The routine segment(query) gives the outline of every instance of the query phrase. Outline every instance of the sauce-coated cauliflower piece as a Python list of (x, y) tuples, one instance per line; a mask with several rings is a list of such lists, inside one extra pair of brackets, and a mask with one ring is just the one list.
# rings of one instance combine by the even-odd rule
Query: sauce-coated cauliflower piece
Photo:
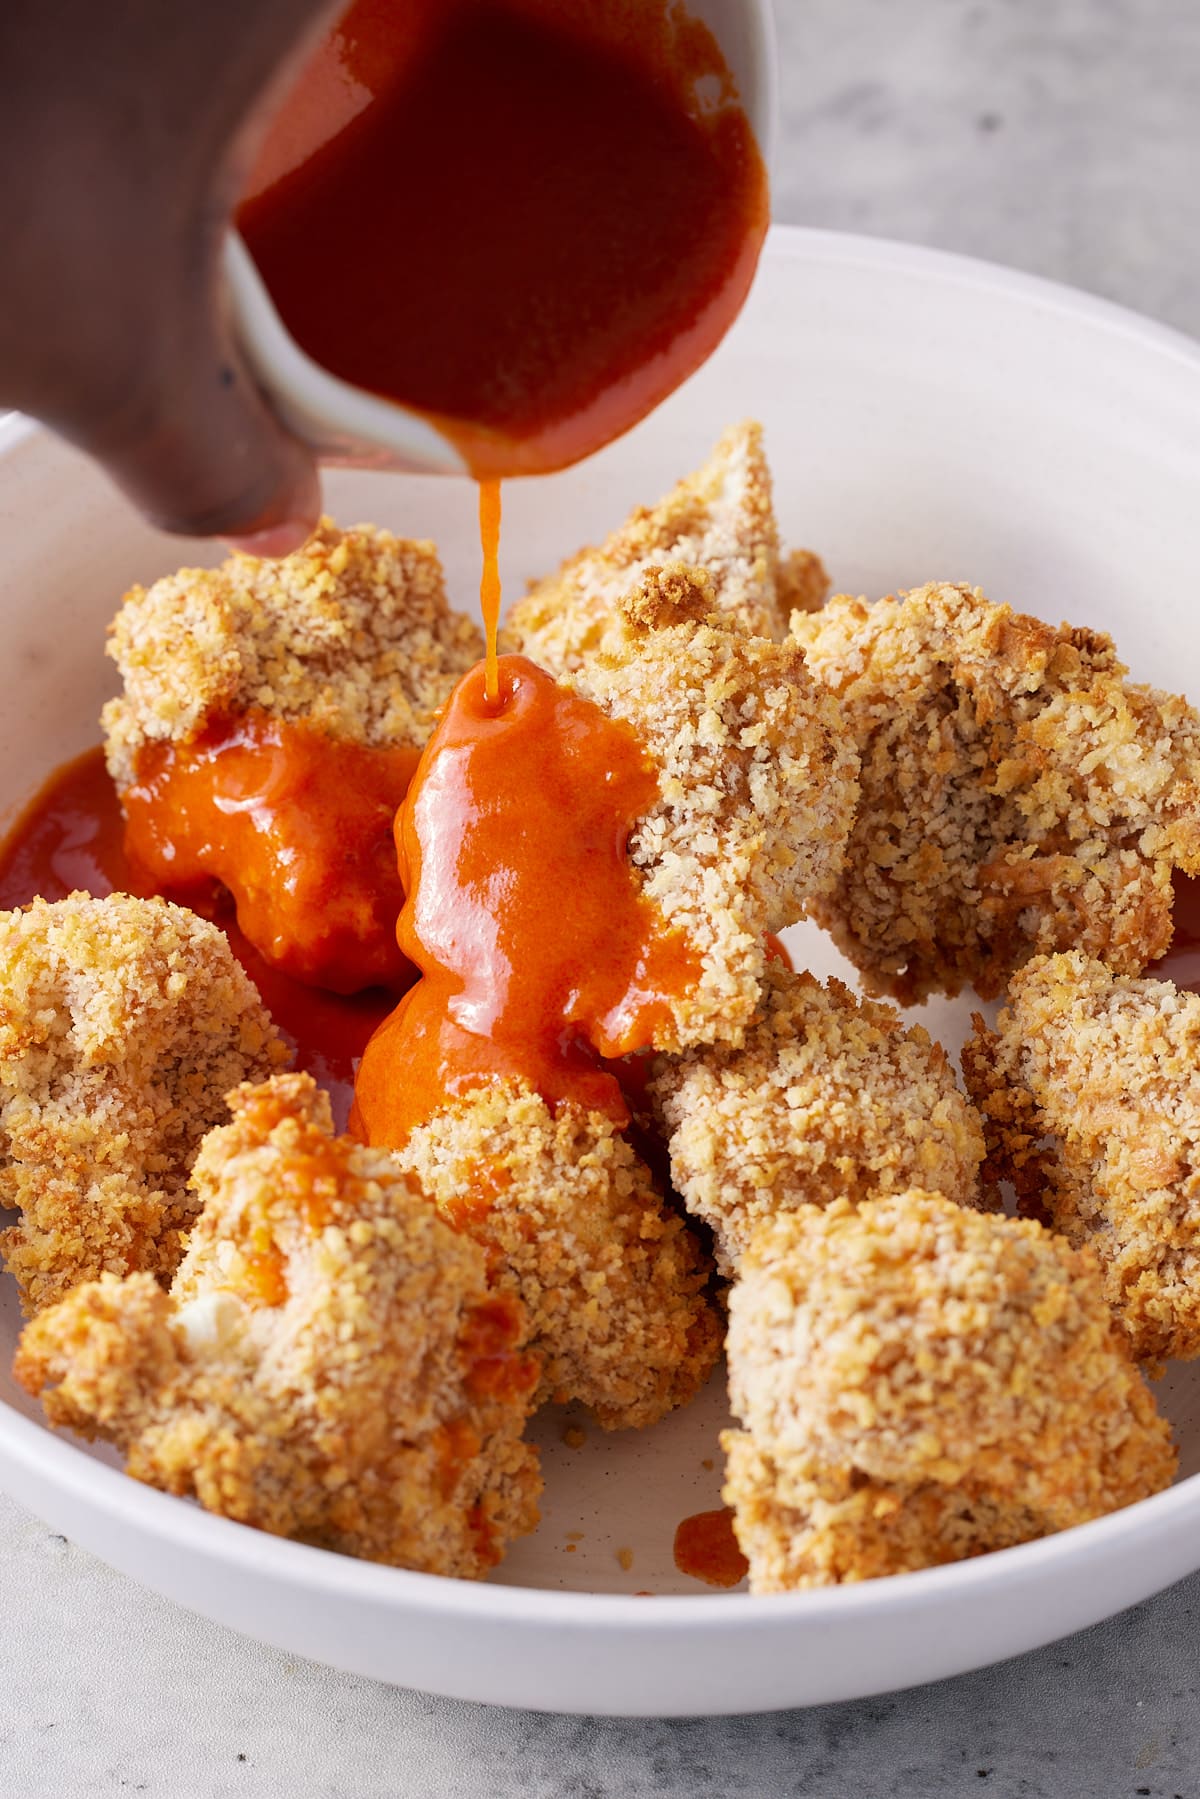
[(536, 1454), (521, 1438), (539, 1368), (520, 1348), (527, 1329), (518, 1300), (491, 1288), (482, 1249), (449, 1227), (389, 1155), (332, 1135), (327, 1099), (306, 1075), (288, 1075), (231, 1094), (232, 1122), (206, 1137), (193, 1174), (201, 1215), (169, 1294), (144, 1275), (86, 1283), (26, 1327), (16, 1359), (16, 1376), (43, 1401), (51, 1421), (117, 1444), (134, 1476), (245, 1523), (349, 1554), (425, 1571), (477, 1578), (498, 1561), (508, 1540), (533, 1528), (540, 1485)]

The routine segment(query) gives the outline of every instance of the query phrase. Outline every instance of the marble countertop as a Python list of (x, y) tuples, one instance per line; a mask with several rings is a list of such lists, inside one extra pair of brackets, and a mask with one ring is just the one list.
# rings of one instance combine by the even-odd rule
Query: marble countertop
[[(61, 1799), (127, 1792), (182, 1799), (428, 1796), (432, 1799), (608, 1799), (802, 1796), (806, 1799), (923, 1799), (992, 1793), (1008, 1799), (1195, 1799), (1200, 1787), (1200, 1575), (1097, 1629), (993, 1670), (888, 1698), (760, 1718), (622, 1722), (502, 1712), (381, 1687), (263, 1649), (147, 1594), (0, 1498), (0, 1583), (5, 1701), (0, 1717), (0, 1794), (6, 1799)], [(785, 220), (909, 239), (982, 256), (1085, 286), (1200, 336), (1200, 241), (1194, 228), (1200, 131), (1200, 8), (1186, 0), (777, 0), (784, 99), (775, 213)]]

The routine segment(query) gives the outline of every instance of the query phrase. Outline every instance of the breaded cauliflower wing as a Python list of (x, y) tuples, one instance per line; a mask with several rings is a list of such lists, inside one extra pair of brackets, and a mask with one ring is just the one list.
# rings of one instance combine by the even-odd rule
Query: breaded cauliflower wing
[(801, 651), (747, 634), (713, 609), (711, 583), (704, 572), (673, 564), (649, 570), (620, 603), (621, 636), (565, 682), (637, 730), (658, 773), (660, 800), (629, 838), (628, 855), (669, 926), (682, 929), (702, 961), (700, 981), (672, 1003), (673, 1039), (657, 1041), (654, 1047), (672, 1051), (704, 1041), (739, 1042), (759, 1000), (767, 955), (765, 937), (797, 921), (836, 884), (857, 794), (857, 756), (836, 700), (808, 674)]
[(1014, 979), (994, 1033), (979, 1016), (963, 1056), (966, 1079), (984, 1118), (989, 1154), (984, 1176), (991, 1182), (1011, 1179), (1027, 1209), (1038, 1208), (1073, 1244), (1091, 1246), (1102, 1268), (1106, 1296), (1141, 1360), (1200, 1356), (1200, 998), (1165, 981), (1114, 976), (1096, 959), (1074, 952), (1030, 961)]
[(517, 1347), (526, 1329), (518, 1301), (489, 1287), (483, 1251), (449, 1228), (389, 1156), (332, 1136), (328, 1102), (306, 1075), (288, 1075), (231, 1094), (232, 1122), (207, 1136), (193, 1176), (203, 1211), (169, 1295), (144, 1274), (87, 1283), (26, 1327), (17, 1354), (16, 1376), (43, 1401), (52, 1422), (117, 1444), (135, 1477), (255, 1527), (372, 1560), (449, 1575), (479, 1577), (499, 1560), (509, 1539), (534, 1527), (540, 1483), (535, 1452), (520, 1439), (538, 1369)]
[(107, 762), (126, 812), (126, 854), (149, 885), (208, 913), (231, 894), (241, 930), (267, 961), (300, 980), (346, 993), (374, 984), (404, 986), (413, 976), (395, 941), (395, 922), (404, 899), (390, 830), (437, 711), (483, 648), (477, 627), (447, 608), (440, 566), (432, 543), (404, 541), (365, 525), (343, 533), (325, 519), (301, 550), (274, 562), (237, 554), (215, 570), (186, 569), (128, 595), (110, 629), (109, 651), (123, 673), (124, 693), (104, 707)]
[(653, 508), (638, 507), (601, 548), (586, 548), (568, 560), (557, 573), (538, 582), (510, 610), (505, 642), (556, 675), (577, 669), (588, 654), (620, 646), (619, 602), (652, 565), (678, 561), (707, 569), (713, 582), (713, 603), (727, 621), (748, 634), (780, 638), (786, 633), (789, 612), (825, 578), (818, 559), (808, 551), (792, 552), (782, 568), (761, 426), (748, 421), (726, 432), (703, 467), (683, 480)]
[(1200, 872), (1200, 717), (1182, 698), (1130, 683), (1108, 637), (1085, 629), (1053, 628), (965, 587), (935, 583), (871, 606), (843, 595), (813, 614), (793, 614), (793, 636), (806, 650), (811, 671), (838, 694), (862, 757), (861, 797), (839, 885), (814, 911), (873, 988), (907, 1002), (972, 984), (983, 998), (997, 996), (1014, 970), (1032, 954), (1080, 946), (1121, 973), (1136, 974), (1165, 950), (1171, 937), (1172, 868)]
[(448, 609), (440, 563), (432, 542), (404, 540), (365, 524), (342, 531), (326, 517), (306, 544), (288, 557), (263, 560), (237, 552), (215, 569), (184, 569), (127, 594), (109, 630), (108, 653), (118, 665), (125, 689), (102, 712), (108, 767), (119, 790), (134, 783), (138, 751), (149, 742), (191, 743), (213, 717), (227, 719), (254, 709), (282, 721), (303, 723), (332, 739), (370, 747), (424, 744), (437, 710), (461, 675), (483, 655), (481, 634), (471, 619)]
[(1036, 1224), (968, 1211), (940, 1195), (912, 1190), (854, 1206), (844, 1199), (770, 1220), (754, 1234), (732, 1294), (728, 1346), (732, 1403), (745, 1428), (722, 1437), (729, 1458), (725, 1494), (756, 1593), (861, 1580), (940, 1564), (1025, 1541), (1120, 1508), (1169, 1484), (1176, 1466), (1168, 1431), (1106, 1305), (1095, 1260)]
[(678, 1058), (656, 1057), (649, 1085), (650, 1100), (667, 1139), (672, 1183), (690, 1210), (713, 1228), (718, 1268), (732, 1275), (757, 1224), (764, 1218), (842, 1197), (856, 1202), (874, 1195), (919, 1186), (968, 1205), (975, 1203), (984, 1144), (980, 1121), (958, 1087), (945, 1051), (920, 1027), (905, 1028), (893, 1006), (859, 1000), (836, 979), (823, 986), (813, 977), (774, 963), (766, 971), (762, 1006), (739, 1049), (720, 1044), (695, 1049)]
[(24, 909), (0, 914), (0, 1204), (21, 1211), (20, 1221), (0, 1234), (0, 1255), (17, 1280), (26, 1309), (35, 1310), (62, 1298), (75, 1284), (102, 1274), (142, 1271), (165, 1280), (174, 1272), (197, 1205), (186, 1189), (192, 1163), (204, 1132), (226, 1116), (225, 1094), (242, 1080), (263, 1078), (287, 1062), (289, 1051), (217, 927), (166, 901), (115, 894), (101, 900), (76, 892), (55, 904), (37, 899)]
[(691, 1398), (710, 1375), (721, 1350), (721, 1326), (703, 1291), (709, 1266), (694, 1237), (657, 1191), (649, 1171), (607, 1117), (564, 1102), (554, 1113), (530, 1089), (508, 1082), (469, 1093), (413, 1131), (395, 1159), (413, 1174), (447, 1220), (489, 1250), (499, 1287), (518, 1296), (530, 1318), (530, 1348), (543, 1362), (540, 1400), (584, 1402), (605, 1429), (644, 1428)]

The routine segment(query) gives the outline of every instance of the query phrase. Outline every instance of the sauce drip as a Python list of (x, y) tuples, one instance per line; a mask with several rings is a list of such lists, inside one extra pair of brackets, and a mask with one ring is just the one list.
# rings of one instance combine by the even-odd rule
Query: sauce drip
[(406, 986), (413, 975), (395, 940), (395, 922), (404, 899), (392, 841), (392, 822), (420, 758), (410, 746), (374, 748), (333, 740), (311, 728), (251, 711), (233, 720), (215, 723), (189, 744), (147, 743), (138, 755), (135, 784), (124, 793), (127, 859), (140, 871), (143, 891), (159, 891), (211, 916), (221, 903), (213, 884), (219, 882), (235, 902), (239, 927), (265, 961), (292, 977), (343, 993), (374, 985)]
[[(60, 768), (42, 786), (0, 844), (0, 910), (22, 906), (39, 895), (52, 903), (80, 890), (101, 898), (114, 891), (149, 894), (148, 882), (130, 868), (124, 849), (124, 819), (100, 749), (94, 748)], [(392, 1009), (396, 995), (373, 989), (347, 998), (303, 985), (266, 963), (242, 935), (230, 915), (218, 918), (233, 950), (257, 988), (280, 1031), (296, 1050), (296, 1065), (330, 1093), (336, 1129), (344, 1130), (351, 1105), (354, 1073), (367, 1040)]]
[(710, 354), (738, 312), (750, 285), (769, 217), (766, 169), (721, 51), (708, 28), (668, 0), (355, 0), (309, 64), (272, 124), (237, 217), (240, 231), (286, 326), (303, 349), (338, 377), (421, 412), (452, 441), (475, 476), (546, 472), (588, 455), (646, 415)]
[(497, 642), (502, 595), (498, 561), (501, 520), (501, 494), (499, 480), (487, 479), (479, 483), (479, 507), (482, 561), (480, 600), (485, 633), (486, 656), (485, 671), (485, 698), (491, 704), (497, 704), (499, 697)]
[(690, 1516), (682, 1520), (676, 1530), (674, 1542), (674, 1561), (679, 1572), (714, 1586), (728, 1589), (737, 1586), (748, 1572), (749, 1565), (738, 1544), (733, 1527), (733, 1511), (724, 1507)]
[(699, 967), (685, 937), (665, 927), (658, 909), (643, 896), (625, 853), (629, 832), (657, 800), (657, 779), (636, 734), (520, 656), (499, 659), (500, 701), (487, 702), (482, 665), (469, 672), (452, 695), (396, 822), (408, 896), (399, 923), (399, 943), (423, 975), (369, 1044), (359, 1069), (353, 1125), (371, 1144), (398, 1147), (417, 1126), (458, 1093), (501, 1079), (523, 1079), (552, 1106), (569, 1099), (625, 1123), (629, 1115), (618, 1082), (599, 1062), (644, 1048), (670, 1016), (670, 1000), (696, 982)]

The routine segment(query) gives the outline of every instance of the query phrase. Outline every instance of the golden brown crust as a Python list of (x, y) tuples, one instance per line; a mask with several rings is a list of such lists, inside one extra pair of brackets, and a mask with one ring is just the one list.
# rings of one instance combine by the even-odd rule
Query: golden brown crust
[(727, 430), (704, 465), (682, 481), (653, 508), (638, 507), (602, 547), (584, 549), (564, 563), (557, 573), (538, 582), (510, 611), (505, 642), (556, 675), (578, 669), (586, 655), (620, 646), (619, 602), (652, 565), (673, 561), (706, 569), (712, 579), (715, 608), (734, 626), (749, 634), (780, 638), (786, 632), (788, 611), (777, 596), (778, 538), (772, 503), (770, 476), (763, 453), (761, 426), (748, 422)]
[(1176, 1463), (1167, 1428), (1106, 1306), (1095, 1260), (1036, 1224), (968, 1211), (937, 1195), (913, 1190), (854, 1206), (843, 1200), (773, 1219), (756, 1230), (731, 1296), (729, 1346), (731, 1399), (745, 1431), (726, 1434), (731, 1458), (726, 1491), (755, 1592), (818, 1585), (911, 1570), (1049, 1533), (1126, 1505), (1170, 1483)]
[(88, 1283), (26, 1327), (17, 1355), (16, 1375), (43, 1402), (53, 1422), (117, 1443), (133, 1476), (262, 1529), (384, 1563), (477, 1578), (499, 1559), (506, 1541), (536, 1524), (537, 1460), (520, 1438), (538, 1370), (514, 1348), (526, 1328), (517, 1301), (490, 1292), (482, 1251), (446, 1226), (388, 1155), (331, 1135), (327, 1101), (306, 1075), (290, 1075), (231, 1094), (233, 1123), (207, 1136), (194, 1172), (203, 1214), (169, 1295), (143, 1275)]
[(977, 1170), (985, 1149), (979, 1119), (957, 1086), (946, 1052), (920, 1027), (905, 1028), (893, 1006), (858, 999), (836, 979), (823, 986), (810, 975), (772, 964), (766, 972), (762, 1007), (740, 1049), (714, 1045), (655, 1062), (649, 1092), (668, 1139), (672, 1182), (690, 1211), (714, 1228), (718, 1268), (732, 1275), (758, 1221), (809, 1203), (824, 1205), (841, 1196), (856, 1203), (875, 1194), (919, 1186), (969, 1205), (978, 1199)]
[(779, 608), (784, 618), (789, 620), (793, 612), (808, 613), (818, 611), (830, 596), (831, 580), (821, 559), (815, 552), (805, 548), (794, 548), (782, 555), (777, 572), (777, 591)]
[(508, 1083), (467, 1095), (414, 1132), (397, 1158), (421, 1183), (448, 1220), (486, 1246), (495, 1259), (498, 1281), (521, 1298), (531, 1320), (531, 1348), (543, 1361), (542, 1399), (578, 1400), (591, 1408), (604, 1428), (643, 1428), (690, 1399), (710, 1374), (720, 1351), (720, 1325), (703, 1292), (708, 1266), (693, 1236), (658, 1194), (648, 1170), (606, 1117), (563, 1103), (554, 1115), (530, 1090)]
[(225, 1093), (245, 1078), (261, 1078), (286, 1062), (289, 1053), (220, 930), (178, 906), (119, 894), (102, 900), (79, 893), (52, 904), (38, 898), (23, 910), (0, 913), (0, 1202), (23, 1216), (0, 1236), (0, 1249), (30, 1311), (54, 1302), (86, 1278), (144, 1270), (168, 1279), (182, 1254), (182, 1235), (197, 1208), (186, 1190), (189, 1171), (203, 1133), (225, 1116)]
[(672, 1003), (673, 1029), (654, 1044), (665, 1051), (714, 1040), (738, 1043), (757, 1005), (766, 961), (765, 936), (794, 922), (836, 881), (857, 791), (857, 756), (844, 731), (837, 701), (809, 676), (799, 650), (750, 635), (724, 617), (705, 610), (710, 588), (705, 572), (674, 564), (649, 568), (621, 604), (621, 637), (565, 682), (635, 728), (658, 772), (660, 801), (630, 836), (628, 851), (647, 895), (660, 907), (669, 925), (683, 931), (703, 963), (700, 982)]
[(1136, 1356), (1150, 1361), (1200, 1355), (1200, 996), (1177, 990), (1170, 982), (1114, 976), (1098, 961), (1076, 952), (1032, 960), (1015, 978), (994, 1034), (977, 1018), (975, 1038), (964, 1051), (964, 1070), (983, 1115), (989, 1141), (988, 1180), (1012, 1180), (1026, 1204), (1041, 1204), (1053, 1226), (1076, 1244), (1090, 1244), (1102, 1267), (1106, 1297), (1127, 1331)]
[(868, 1479), (852, 1466), (784, 1484), (778, 1463), (745, 1431), (727, 1430), (721, 1438), (726, 1457), (725, 1500), (736, 1508), (736, 1537), (750, 1564), (751, 1591), (759, 1594), (862, 1581), (932, 1567), (1013, 1546), (1045, 1534), (1039, 1515), (1016, 1497), (1000, 1502), (971, 1483), (949, 1487), (928, 1481), (901, 1492), (893, 1485)]
[(209, 718), (236, 716), (251, 708), (285, 720), (302, 720), (333, 738), (369, 745), (423, 744), (450, 689), (484, 652), (478, 626), (447, 607), (441, 568), (433, 543), (400, 539), (366, 524), (342, 531), (326, 518), (301, 550), (276, 561), (235, 554), (217, 569), (185, 569), (127, 594), (110, 628), (108, 652), (120, 668), (125, 692), (103, 709), (108, 767), (119, 789), (132, 783), (137, 750), (147, 741), (190, 742)]
[(839, 694), (862, 757), (862, 794), (839, 886), (815, 911), (875, 990), (909, 1001), (971, 983), (984, 998), (998, 994), (1013, 971), (1033, 953), (1080, 946), (1124, 973), (1138, 973), (1167, 947), (1171, 933), (1171, 869), (1200, 872), (1200, 717), (1180, 698), (1129, 683), (1108, 638), (1083, 629), (1053, 628), (962, 587), (936, 583), (870, 606), (842, 595), (818, 613), (793, 615), (793, 636), (807, 649), (811, 671)]

